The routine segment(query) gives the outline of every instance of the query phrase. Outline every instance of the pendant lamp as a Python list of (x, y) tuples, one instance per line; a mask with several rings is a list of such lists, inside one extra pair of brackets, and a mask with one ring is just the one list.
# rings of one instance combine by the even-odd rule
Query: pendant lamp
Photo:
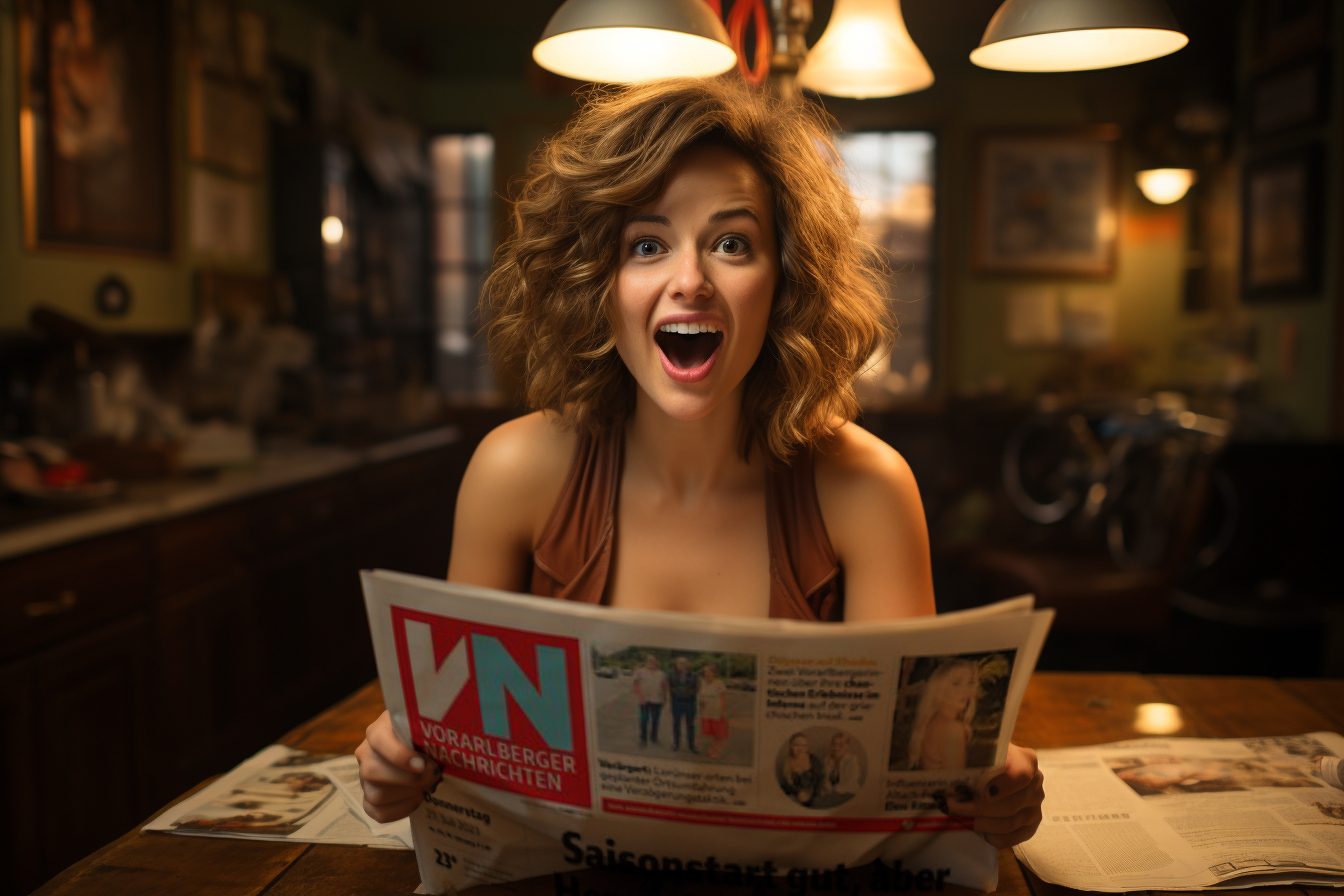
[(822, 36), (807, 54), (798, 72), (798, 84), (816, 92), (841, 97), (867, 98), (905, 94), (928, 88), (934, 81), (933, 72), (910, 36), (901, 15), (899, 0), (836, 0), (831, 17)]
[(680, 76), (701, 77), (721, 74), (736, 65), (737, 57), (730, 45), (724, 25), (703, 0), (659, 0), (655, 2), (632, 2), (628, 0), (567, 0), (552, 16), (533, 52), (533, 59), (545, 69), (575, 79), (608, 83), (628, 83)]
[(973, 63), (984, 68), (1028, 72), (1079, 71), (1121, 66), (1157, 58), (1177, 51), (1188, 43), (1164, 0), (1006, 0), (991, 19), (978, 48), (969, 55)]
[(1187, 168), (1154, 168), (1139, 171), (1136, 175), (1136, 182), (1144, 196), (1153, 203), (1163, 205), (1175, 203), (1184, 197), (1197, 178), (1194, 170)]

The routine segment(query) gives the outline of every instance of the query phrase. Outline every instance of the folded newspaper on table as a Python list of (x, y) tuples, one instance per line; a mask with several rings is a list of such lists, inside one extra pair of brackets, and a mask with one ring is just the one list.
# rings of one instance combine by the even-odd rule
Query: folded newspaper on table
[[(942, 797), (1003, 762), (1019, 706), (1052, 616), (1025, 598), (943, 616), (843, 626), (782, 620), (748, 620), (666, 612), (623, 610), (517, 595), (376, 570), (362, 576), (384, 699), (398, 734), (443, 766), (443, 781), (411, 818), (423, 889), (432, 892), (591, 869), (676, 871), (705, 885), (758, 887), (772, 874), (838, 888), (939, 889), (947, 882), (988, 890), (997, 883), (997, 855), (963, 820), (938, 809)], [(556, 887), (582, 890), (557, 877)]]
[(1014, 848), (1019, 858), (1046, 882), (1088, 891), (1181, 890), (1299, 884), (1344, 886), (1344, 736), (1321, 732), (1305, 735), (1238, 739), (1147, 739), (1076, 748), (1039, 750), (1039, 762), (1048, 782), (1041, 827), (1032, 839)]
[(143, 830), (202, 836), (296, 841), (403, 849), (411, 847), (411, 831), (406, 821), (378, 825), (363, 812), (356, 759), (353, 755), (317, 754), (276, 744), (266, 747), (224, 775), (174, 805), (144, 826)]

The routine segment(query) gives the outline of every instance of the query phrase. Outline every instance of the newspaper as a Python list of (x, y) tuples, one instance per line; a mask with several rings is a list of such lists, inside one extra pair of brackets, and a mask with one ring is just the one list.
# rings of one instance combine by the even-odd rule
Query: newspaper
[(783, 620), (747, 620), (668, 612), (623, 610), (511, 594), (376, 570), (362, 575), (383, 695), (397, 733), (443, 766), (444, 778), (411, 818), (423, 891), (447, 894), (466, 887), (555, 874), (556, 892), (584, 892), (576, 873), (639, 870), (680, 873), (690, 883), (754, 890), (783, 878), (790, 891), (942, 889), (947, 883), (992, 890), (997, 884), (997, 853), (969, 829), (969, 820), (946, 815), (944, 797), (1003, 763), (1020, 702), (1052, 616), (1025, 598), (943, 616), (842, 626)]
[(403, 849), (411, 847), (410, 827), (406, 820), (386, 825), (376, 824), (363, 811), (359, 788), (357, 762), (352, 755), (318, 754), (272, 744), (197, 792), (162, 813), (142, 829), (191, 835), (355, 845)]
[(1014, 848), (1018, 858), (1045, 881), (1077, 889), (1104, 892), (1238, 888), (1271, 884), (1344, 885), (1344, 784), (1340, 758), (1344, 753), (1344, 736), (1320, 732), (1301, 735), (1244, 739), (1142, 739), (1088, 747), (1037, 751), (1048, 782), (1043, 822), (1034, 838)]

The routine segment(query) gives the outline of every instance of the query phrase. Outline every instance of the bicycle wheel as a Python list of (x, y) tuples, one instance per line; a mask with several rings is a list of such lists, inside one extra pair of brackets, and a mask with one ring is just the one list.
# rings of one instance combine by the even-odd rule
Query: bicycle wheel
[(1095, 451), (1083, 439), (1083, 433), (1090, 434), (1085, 421), (1077, 415), (1049, 414), (1029, 418), (1014, 431), (1006, 444), (1002, 465), (1003, 484), (1012, 504), (1027, 518), (1040, 524), (1053, 524), (1065, 518), (1078, 507), (1087, 491)]

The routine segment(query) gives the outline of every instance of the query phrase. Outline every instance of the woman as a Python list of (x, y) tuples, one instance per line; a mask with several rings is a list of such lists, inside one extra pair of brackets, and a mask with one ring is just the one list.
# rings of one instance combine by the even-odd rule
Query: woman
[(912, 769), (964, 769), (967, 763), (967, 754), (979, 683), (977, 665), (969, 660), (960, 659), (942, 662), (928, 677), (917, 709), (909, 746), (909, 761)]
[[(855, 377), (890, 334), (875, 252), (860, 232), (858, 215), (822, 121), (803, 104), (781, 105), (731, 79), (666, 81), (593, 96), (562, 133), (542, 146), (514, 208), (513, 235), (500, 247), (481, 299), (495, 361), (538, 411), (491, 431), (473, 455), (459, 492), (449, 577), (454, 581), (586, 602), (743, 616), (860, 621), (934, 613), (927, 532), (911, 470), (894, 450), (856, 425)], [(381, 718), (359, 751), (367, 812), (379, 820), (412, 812), (435, 773)], [(952, 807), (1000, 846), (1026, 839), (1039, 821), (1040, 790), (1034, 754), (1014, 747), (1007, 767), (975, 800)]]
[(782, 759), (778, 772), (779, 784), (784, 793), (803, 806), (811, 806), (820, 794), (824, 774), (822, 762), (812, 753), (807, 736), (800, 732), (791, 737), (787, 754)]
[(706, 664), (702, 672), (702, 677), (697, 696), (702, 733), (710, 742), (705, 754), (710, 758), (717, 758), (721, 755), (729, 733), (726, 700), (726, 687), (724, 681), (718, 677), (716, 665), (712, 662)]
[(834, 804), (845, 801), (857, 793), (862, 781), (862, 772), (858, 757), (852, 752), (849, 735), (838, 731), (830, 740), (830, 749), (823, 762), (822, 790)]

